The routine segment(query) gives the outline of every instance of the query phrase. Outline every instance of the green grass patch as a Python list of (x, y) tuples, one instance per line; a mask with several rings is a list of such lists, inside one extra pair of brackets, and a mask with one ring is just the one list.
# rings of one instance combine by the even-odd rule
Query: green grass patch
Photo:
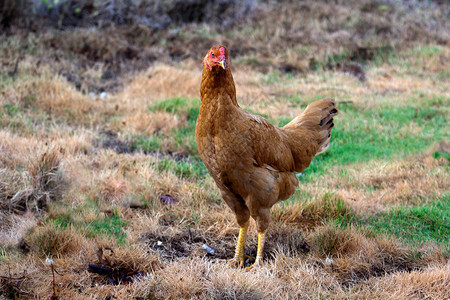
[(99, 235), (102, 235), (115, 238), (119, 244), (124, 244), (126, 239), (126, 233), (121, 229), (129, 223), (123, 221), (116, 211), (112, 216), (103, 217), (95, 220), (87, 224), (86, 223), (85, 231), (89, 237), (95, 237)]
[(200, 101), (195, 99), (179, 98), (172, 98), (160, 102), (148, 108), (151, 111), (164, 111), (185, 117), (187, 121), (187, 125), (174, 130), (170, 136), (157, 135), (149, 136), (144, 136), (140, 135), (132, 137), (134, 149), (140, 149), (147, 152), (159, 152), (161, 148), (160, 146), (164, 140), (169, 140), (178, 147), (184, 150), (189, 155), (198, 156), (197, 147), (195, 137), (195, 126), (200, 106)]
[(420, 45), (406, 52), (405, 55), (407, 57), (413, 55), (417, 55), (422, 58), (429, 58), (439, 54), (443, 51), (443, 47), (439, 45)]
[(131, 137), (133, 150), (139, 149), (147, 153), (158, 152), (159, 152), (161, 143), (164, 138), (163, 136), (159, 135), (146, 136), (142, 135), (136, 135)]
[(59, 205), (61, 209), (56, 213), (52, 214), (47, 218), (46, 223), (50, 225), (54, 228), (63, 231), (69, 228), (74, 228), (81, 232), (85, 233), (87, 237), (94, 238), (97, 236), (102, 235), (115, 238), (119, 244), (125, 243), (126, 235), (122, 228), (127, 225), (127, 222), (123, 221), (117, 211), (113, 210), (112, 215), (97, 218), (93, 221), (87, 222), (83, 217), (86, 211), (94, 211), (98, 213), (98, 206), (93, 200), (86, 200), (82, 205), (75, 208), (66, 205), (56, 204), (52, 205)]
[(333, 194), (327, 193), (320, 199), (311, 200), (301, 192), (296, 192), (295, 196), (281, 205), (289, 205), (289, 203), (300, 201), (302, 205), (302, 218), (319, 221), (332, 225), (336, 228), (340, 228), (344, 229), (350, 226), (353, 226), (361, 229), (369, 235), (375, 235), (379, 234), (392, 235), (398, 238), (402, 241), (413, 245), (417, 245), (429, 242), (433, 242), (444, 245), (448, 252), (450, 243), (450, 195), (448, 194), (441, 199), (416, 206), (410, 207), (397, 207), (393, 208), (388, 211), (368, 216), (360, 215), (356, 214), (354, 210), (347, 206), (343, 200)]
[(160, 102), (156, 104), (149, 107), (149, 111), (165, 111), (170, 113), (179, 114), (188, 114), (188, 119), (193, 119), (195, 124), (196, 118), (199, 112), (200, 105), (200, 101), (197, 99), (193, 99), (177, 97), (178, 98), (171, 98)]
[(77, 223), (73, 217), (73, 214), (67, 211), (67, 212), (62, 213), (49, 220), (48, 223), (59, 229), (64, 230), (68, 228), (69, 228), (76, 223)]
[(446, 195), (441, 200), (427, 203), (422, 205), (411, 207), (399, 207), (393, 208), (389, 211), (374, 215), (362, 222), (366, 227), (376, 233), (380, 233), (397, 236), (401, 240), (414, 244), (421, 244), (431, 241), (449, 246), (450, 240), (450, 196)]
[(292, 118), (290, 118), (284, 116), (280, 118), (279, 117), (278, 123), (278, 127), (282, 127), (289, 123), (291, 120), (292, 122)]
[(200, 107), (200, 101), (196, 99), (178, 98), (172, 98), (160, 102), (148, 108), (151, 111), (164, 111), (182, 116), (186, 118), (187, 122), (186, 126), (174, 130), (170, 136), (156, 135), (147, 137), (142, 135), (133, 137), (133, 148), (142, 150), (148, 152), (160, 152), (160, 146), (163, 141), (167, 139), (190, 155), (189, 159), (182, 159), (178, 160), (169, 158), (165, 158), (156, 160), (151, 164), (161, 171), (169, 171), (183, 178), (198, 179), (204, 178), (209, 173), (199, 157), (195, 137), (195, 126)]
[(448, 139), (448, 128), (445, 114), (442, 109), (426, 105), (420, 106), (391, 107), (384, 105), (375, 108), (364, 110), (360, 110), (351, 105), (342, 105), (340, 108), (341, 114), (336, 117), (335, 126), (333, 130), (330, 149), (313, 160), (309, 168), (304, 171), (300, 179), (304, 181), (310, 181), (313, 177), (322, 175), (331, 166), (363, 162), (373, 159), (384, 159), (388, 160), (392, 158), (406, 156), (428, 148), (438, 141)]
[(190, 159), (189, 161), (185, 160), (177, 160), (169, 158), (165, 158), (152, 162), (152, 166), (156, 167), (159, 172), (168, 171), (173, 173), (183, 178), (187, 178), (199, 180), (204, 178), (208, 175), (208, 171), (202, 161), (198, 159)]

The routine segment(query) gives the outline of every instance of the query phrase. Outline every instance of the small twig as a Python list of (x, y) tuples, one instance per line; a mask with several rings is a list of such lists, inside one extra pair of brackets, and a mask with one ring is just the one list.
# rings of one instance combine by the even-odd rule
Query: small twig
[(58, 297), (56, 291), (55, 271), (53, 263), (54, 263), (52, 259), (48, 258), (47, 258), (45, 262), (51, 266), (53, 280), (52, 281), (52, 288), (53, 292), (51, 296), (49, 296), (49, 299), (58, 299)]
[(188, 226), (187, 229), (188, 229), (189, 241), (190, 242), (192, 242), (192, 238), (193, 240), (192, 235), (192, 234), (190, 226)]
[(53, 282), (53, 293), (52, 297), (56, 297), (56, 289), (55, 276), (54, 267), (52, 263), (51, 265), (52, 275), (53, 279), (52, 284)]
[(11, 77), (14, 77), (16, 74), (18, 70), (19, 60), (20, 62), (21, 56), (19, 55), (16, 60), (15, 66), (12, 72), (10, 72), (7, 74)]
[(17, 280), (20, 280), (28, 278), (26, 276), (18, 277), (11, 277), (10, 275), (8, 276), (0, 276), (1, 279)]
[(351, 104), (355, 103), (351, 100), (347, 100), (349, 101), (339, 101), (339, 104)]
[(55, 269), (57, 268), (54, 268), (54, 272), (59, 275), (62, 276), (64, 276)]

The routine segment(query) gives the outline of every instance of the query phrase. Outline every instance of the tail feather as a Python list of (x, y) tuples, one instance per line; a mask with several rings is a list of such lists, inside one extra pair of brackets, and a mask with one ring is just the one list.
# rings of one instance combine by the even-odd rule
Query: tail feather
[(317, 137), (317, 142), (319, 146), (316, 155), (324, 152), (328, 149), (331, 136), (331, 131), (334, 126), (333, 117), (337, 115), (338, 111), (336, 108), (335, 100), (330, 98), (324, 98), (326, 99), (319, 100), (309, 104), (305, 111), (300, 115), (287, 124), (284, 128), (295, 128), (300, 127), (307, 128), (318, 133)]

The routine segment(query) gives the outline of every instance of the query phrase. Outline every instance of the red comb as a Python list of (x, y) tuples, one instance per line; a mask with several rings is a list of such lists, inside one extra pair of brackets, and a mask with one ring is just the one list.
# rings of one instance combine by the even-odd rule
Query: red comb
[(221, 56), (225, 56), (225, 49), (222, 47), (221, 46), (219, 50), (221, 55)]

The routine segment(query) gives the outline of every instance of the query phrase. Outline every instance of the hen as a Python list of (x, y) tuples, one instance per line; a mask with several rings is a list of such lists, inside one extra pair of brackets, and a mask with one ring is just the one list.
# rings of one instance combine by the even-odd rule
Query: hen
[(262, 263), (265, 234), (270, 222), (270, 209), (277, 202), (288, 199), (295, 191), (298, 181), (295, 173), (306, 169), (314, 156), (325, 151), (329, 147), (330, 133), (334, 125), (333, 118), (337, 113), (335, 101), (329, 98), (313, 102), (307, 107), (305, 111), (282, 128), (275, 127), (262, 117), (242, 110), (237, 103), (235, 86), (230, 67), (229, 52), (223, 45), (216, 45), (209, 50), (203, 61), (203, 70), (201, 86), (201, 105), (195, 132), (198, 149), (200, 156), (216, 183), (224, 200), (236, 215), (240, 229), (233, 263), (242, 267), (245, 259), (244, 250), (250, 216), (256, 221), (258, 236), (257, 256), (253, 267)]

